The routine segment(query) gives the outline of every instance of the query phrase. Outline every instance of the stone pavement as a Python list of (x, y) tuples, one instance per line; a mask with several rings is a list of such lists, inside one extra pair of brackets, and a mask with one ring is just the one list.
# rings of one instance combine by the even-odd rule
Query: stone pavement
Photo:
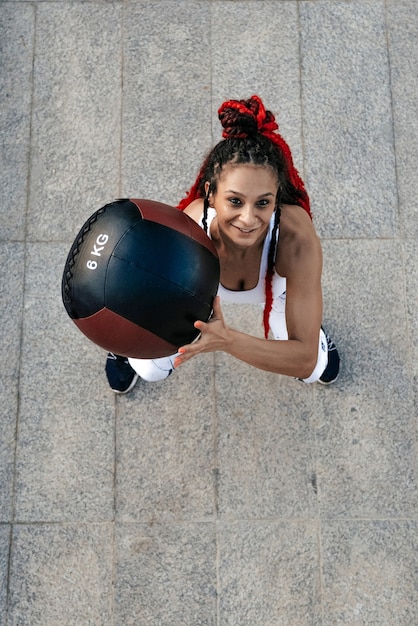
[[(418, 621), (417, 408), (418, 340), (418, 211), (418, 5), (416, 0), (282, 0), (28, 1), (12, 0), (0, 3), (1, 34), (0, 293), (2, 359), (0, 441), (0, 624), (7, 626), (155, 626), (195, 626), (416, 625)], [(276, 116), (310, 192), (317, 229), (323, 243), (325, 324), (337, 341), (344, 362), (340, 379), (332, 388), (304, 384), (253, 369), (220, 353), (196, 358), (163, 383), (138, 385), (130, 396), (116, 398), (106, 385), (103, 352), (81, 335), (66, 315), (60, 297), (60, 281), (68, 249), (84, 220), (99, 207), (117, 197), (147, 197), (174, 205), (191, 183), (204, 153), (220, 137), (216, 111), (224, 98), (247, 98), (257, 92)], [(259, 333), (261, 321), (259, 311), (228, 308), (228, 318), (236, 327)]]

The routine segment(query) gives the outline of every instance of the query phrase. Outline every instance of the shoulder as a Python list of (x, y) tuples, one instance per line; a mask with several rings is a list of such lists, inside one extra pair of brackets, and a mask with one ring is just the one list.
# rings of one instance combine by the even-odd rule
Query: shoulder
[(283, 204), (281, 210), (280, 222), (281, 232), (284, 230), (287, 233), (295, 235), (299, 234), (304, 236), (307, 235), (311, 235), (316, 236), (315, 228), (311, 219), (305, 210), (301, 207), (297, 205), (291, 205)]
[(296, 268), (305, 267), (309, 272), (313, 271), (322, 270), (322, 254), (320, 242), (311, 219), (304, 209), (299, 206), (293, 205), (282, 205), (280, 221), (280, 233), (279, 244), (277, 253), (276, 268), (280, 275), (287, 276)]
[(188, 205), (184, 211), (187, 215), (189, 215), (192, 219), (198, 223), (202, 216), (203, 212), (203, 200), (204, 199), (200, 198), (195, 200)]

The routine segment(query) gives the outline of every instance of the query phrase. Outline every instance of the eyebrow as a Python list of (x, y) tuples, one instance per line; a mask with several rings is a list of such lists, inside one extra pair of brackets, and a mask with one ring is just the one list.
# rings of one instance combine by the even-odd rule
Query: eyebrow
[[(241, 193), (240, 192), (229, 189), (230, 190), (226, 190), (225, 193), (229, 193), (240, 196), (245, 195)], [(260, 198), (268, 196), (273, 196), (275, 195), (271, 192), (267, 192), (259, 195), (258, 198)]]

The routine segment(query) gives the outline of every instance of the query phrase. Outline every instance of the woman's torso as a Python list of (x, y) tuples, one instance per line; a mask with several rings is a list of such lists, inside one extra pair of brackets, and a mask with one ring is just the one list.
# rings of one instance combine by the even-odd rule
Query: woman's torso
[[(258, 303), (262, 304), (265, 300), (265, 279), (268, 263), (268, 252), (274, 224), (274, 214), (270, 220), (269, 229), (264, 241), (262, 251), (259, 270), (258, 282), (254, 288), (245, 290), (232, 290), (225, 288), (220, 282), (218, 290), (218, 294), (223, 302), (229, 302), (247, 304)], [(273, 299), (277, 298), (286, 291), (286, 279), (280, 275), (275, 271), (273, 275)], [(211, 239), (210, 228), (211, 224), (216, 215), (216, 210), (210, 207), (208, 210), (207, 229), (208, 235)], [(199, 220), (199, 224), (203, 229), (203, 214)]]

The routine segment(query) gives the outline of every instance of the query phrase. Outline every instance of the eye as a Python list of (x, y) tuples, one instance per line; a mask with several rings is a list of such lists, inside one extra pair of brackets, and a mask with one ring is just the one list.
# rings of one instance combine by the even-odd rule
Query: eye
[(230, 197), (228, 200), (230, 204), (232, 204), (234, 206), (240, 206), (242, 204), (241, 201), (238, 197)]
[(266, 198), (267, 199), (262, 199), (258, 201), (257, 206), (261, 208), (263, 208), (269, 205), (270, 204), (270, 200)]

